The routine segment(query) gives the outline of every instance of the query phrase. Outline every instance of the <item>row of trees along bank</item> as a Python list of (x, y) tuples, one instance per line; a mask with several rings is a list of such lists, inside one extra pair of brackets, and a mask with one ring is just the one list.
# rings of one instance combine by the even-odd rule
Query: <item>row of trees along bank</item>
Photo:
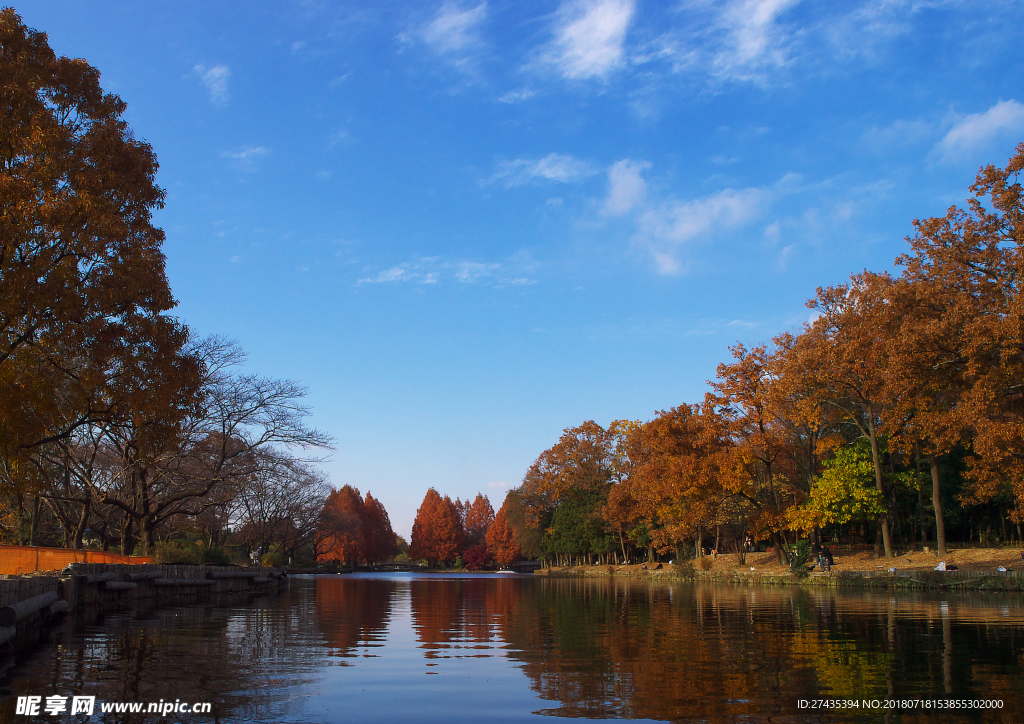
[(311, 544), (329, 488), (309, 452), (329, 447), (329, 437), (306, 425), (302, 386), (242, 372), (241, 349), (220, 337), (198, 339), (171, 313), (175, 304), (165, 273), (162, 231), (152, 224), (152, 212), (163, 205), (165, 192), (156, 185), (157, 160), (150, 145), (136, 139), (123, 119), (125, 103), (100, 89), (99, 72), (84, 61), (55, 56), (44, 34), (28, 29), (12, 9), (0, 10), (0, 295), (0, 536), (5, 542), (82, 548), (87, 537), (106, 548), (149, 555), (158, 539), (188, 533), (215, 548), (230, 536), (253, 549), (274, 544), (287, 553)]
[(877, 555), (891, 557), (895, 546), (932, 543), (945, 555), (948, 533), (965, 542), (1020, 541), (1024, 494), (1024, 214), (1019, 174), (1024, 165), (1023, 143), (1002, 169), (990, 166), (980, 169), (966, 209), (951, 207), (945, 216), (915, 221), (907, 252), (896, 259), (901, 274), (862, 272), (839, 286), (820, 288), (808, 304), (814, 318), (798, 333), (780, 335), (762, 347), (733, 346), (731, 361), (721, 364), (703, 401), (660, 412), (650, 422), (615, 421), (606, 428), (591, 421), (565, 431), (558, 443), (542, 453), (502, 508), (515, 517), (514, 539), (526, 555), (565, 562), (701, 553), (708, 548), (742, 551), (748, 536), (772, 545), (784, 562), (791, 543), (804, 536), (816, 547), (823, 538), (874, 542)]

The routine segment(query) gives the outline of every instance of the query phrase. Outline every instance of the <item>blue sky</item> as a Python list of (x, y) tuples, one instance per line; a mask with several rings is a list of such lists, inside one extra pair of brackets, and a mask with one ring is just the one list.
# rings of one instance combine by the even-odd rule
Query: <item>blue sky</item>
[(810, 3), (796, 0), (511, 2), (309, 2), (32, 2), (14, 6), (29, 26), (46, 31), (57, 54), (85, 58), (101, 71), (104, 88), (128, 102), (127, 121), (157, 152), (168, 203), (156, 218), (167, 234), (168, 272), (182, 318), (198, 335), (222, 334), (241, 342), (251, 371), (305, 383), (314, 423), (338, 441), (327, 468), (335, 485), (351, 484), (382, 499), (398, 532), (406, 536), (427, 487), (461, 498), (486, 493), (496, 505), (563, 428), (591, 420), (648, 419), (658, 410), (699, 399), (731, 343), (760, 343), (807, 320), (806, 298), (862, 269), (890, 269), (917, 217), (940, 215), (963, 200), (980, 164), (1003, 164), (1024, 136), (1024, 3), (873, 0)]

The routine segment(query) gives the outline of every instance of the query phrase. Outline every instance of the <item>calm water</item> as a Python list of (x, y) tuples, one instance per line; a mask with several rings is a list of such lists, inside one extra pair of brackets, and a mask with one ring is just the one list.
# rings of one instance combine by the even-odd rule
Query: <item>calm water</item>
[[(92, 623), (70, 621), (30, 655), (7, 661), (0, 721), (30, 721), (14, 712), (17, 695), (95, 695), (98, 702), (212, 701), (214, 714), (156, 716), (113, 714), (41, 716), (46, 721), (325, 722), (519, 722), (546, 715), (574, 718), (614, 718), (714, 722), (891, 721), (1024, 721), (1024, 604), (1018, 596), (844, 593), (602, 579), (549, 579), (526, 576), (427, 576), (394, 574), (293, 578), (288, 592), (233, 608), (195, 606), (111, 615)], [(797, 702), (825, 697), (848, 699), (1002, 700), (1004, 708), (970, 711), (800, 710)]]

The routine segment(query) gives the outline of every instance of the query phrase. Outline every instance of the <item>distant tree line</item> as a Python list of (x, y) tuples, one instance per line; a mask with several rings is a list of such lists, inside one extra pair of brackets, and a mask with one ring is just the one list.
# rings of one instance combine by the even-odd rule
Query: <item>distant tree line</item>
[[(1024, 204), (1019, 176), (1024, 164), (1024, 144), (1020, 144), (1005, 168), (981, 168), (966, 209), (951, 207), (945, 216), (915, 221), (908, 252), (897, 259), (900, 275), (864, 271), (840, 286), (820, 288), (808, 304), (814, 315), (799, 333), (778, 335), (769, 345), (732, 347), (732, 360), (719, 366), (704, 400), (661, 411), (648, 422), (619, 420), (604, 428), (591, 420), (569, 430), (529, 468), (521, 485), (509, 493), (492, 527), (523, 555), (562, 563), (675, 558), (718, 550), (744, 554), (752, 543), (771, 546), (783, 562), (798, 539), (807, 539), (815, 549), (828, 539), (874, 544), (877, 556), (891, 557), (898, 546), (933, 545), (945, 555), (948, 535), (967, 543), (1021, 542), (1024, 494)], [(440, 506), (428, 493), (430, 519), (453, 520), (450, 501)], [(451, 560), (451, 545), (422, 549), (430, 560)]]
[(523, 511), (517, 531), (524, 553), (565, 562), (695, 554), (711, 549), (744, 551), (751, 540), (771, 544), (782, 560), (799, 537), (807, 537), (816, 548), (826, 538), (873, 542), (878, 556), (892, 557), (895, 546), (931, 543), (944, 555), (948, 533), (967, 543), (1020, 542), (1024, 494), (1024, 212), (1019, 174), (1024, 166), (1023, 143), (1004, 169), (988, 166), (979, 171), (967, 209), (951, 208), (944, 217), (915, 221), (909, 251), (897, 259), (900, 276), (865, 271), (839, 286), (820, 288), (808, 304), (814, 316), (798, 334), (782, 334), (765, 346), (732, 348), (732, 361), (720, 365), (703, 401), (662, 411), (650, 422), (616, 421), (605, 428), (591, 421), (565, 431), (559, 442), (541, 454), (506, 504)]

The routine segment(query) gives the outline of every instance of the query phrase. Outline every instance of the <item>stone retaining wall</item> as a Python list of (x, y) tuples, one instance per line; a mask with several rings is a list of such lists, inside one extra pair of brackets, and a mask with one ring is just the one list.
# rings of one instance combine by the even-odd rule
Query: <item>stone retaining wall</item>
[(545, 569), (536, 571), (535, 575), (558, 577), (605, 577), (610, 576), (640, 578), (651, 580), (679, 580), (761, 585), (794, 585), (840, 587), (1003, 591), (1010, 592), (1024, 591), (1024, 571), (974, 571), (968, 570), (946, 571), (834, 571), (830, 574), (812, 573), (802, 578), (792, 573), (777, 574), (737, 571), (728, 573), (691, 570), (687, 567), (668, 566), (659, 570), (640, 570), (616, 571), (611, 565), (562, 569)]

